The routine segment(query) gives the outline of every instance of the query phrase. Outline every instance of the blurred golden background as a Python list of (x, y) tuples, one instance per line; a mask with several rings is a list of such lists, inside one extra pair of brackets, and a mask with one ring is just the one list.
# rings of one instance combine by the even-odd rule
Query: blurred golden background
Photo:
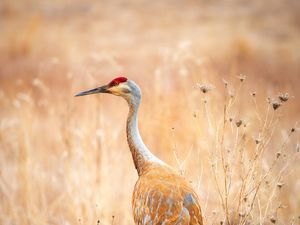
[[(133, 224), (131, 213), (131, 195), (137, 176), (126, 141), (125, 124), (127, 113), (127, 102), (113, 96), (102, 95), (73, 98), (76, 92), (106, 84), (116, 76), (125, 76), (139, 84), (144, 94), (139, 116), (141, 134), (146, 144), (157, 156), (176, 168), (190, 180), (200, 196), (205, 224), (223, 224), (227, 217), (225, 209), (229, 208), (231, 224), (300, 224), (300, 199), (299, 132), (298, 126), (300, 107), (300, 2), (296, 0), (272, 0), (260, 1), (230, 0), (146, 1), (140, 0), (120, 1), (19, 0), (15, 1), (1, 0), (0, 8), (0, 224), (39, 224), (113, 224), (118, 225)], [(276, 100), (278, 94), (289, 92), (288, 102)], [(229, 108), (224, 117), (228, 124), (222, 128), (224, 104)], [(230, 181), (229, 192), (222, 188), (225, 178)], [(212, 88), (205, 94), (201, 85), (208, 85)], [(220, 143), (220, 136), (224, 136), (224, 142)], [(281, 106), (273, 110), (277, 103)], [(241, 198), (243, 203), (236, 204)], [(243, 126), (238, 126), (240, 119)]]

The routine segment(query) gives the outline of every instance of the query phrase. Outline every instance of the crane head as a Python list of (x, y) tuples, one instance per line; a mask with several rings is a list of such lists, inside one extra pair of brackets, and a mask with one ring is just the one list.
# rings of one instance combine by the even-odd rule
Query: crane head
[(121, 96), (127, 99), (127, 97), (132, 95), (139, 94), (140, 96), (140, 91), (138, 87), (133, 81), (129, 80), (125, 77), (118, 77), (114, 79), (106, 85), (96, 88), (86, 91), (81, 92), (75, 95), (75, 97), (87, 95), (92, 94), (103, 93), (107, 93), (119, 96)]

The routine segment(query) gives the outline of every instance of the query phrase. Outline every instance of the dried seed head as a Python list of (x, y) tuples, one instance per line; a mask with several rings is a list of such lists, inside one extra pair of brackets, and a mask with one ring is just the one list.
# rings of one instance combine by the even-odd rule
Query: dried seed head
[(256, 138), (255, 141), (256, 144), (258, 144), (262, 141), (258, 138)]
[(289, 97), (289, 94), (287, 93), (281, 93), (278, 95), (278, 99), (282, 102), (284, 102), (288, 101)]
[(277, 185), (278, 188), (281, 189), (283, 187), (284, 183), (278, 182)]
[(251, 95), (252, 97), (256, 97), (256, 92), (252, 92)]
[(266, 100), (268, 104), (271, 104), (272, 102), (271, 98), (269, 97), (268, 96)]
[(276, 219), (273, 217), (270, 218), (271, 223), (275, 224), (276, 223)]
[(229, 120), (231, 123), (233, 120), (233, 118), (230, 117)]
[(278, 207), (278, 209), (284, 209), (288, 207), (285, 205), (280, 204)]
[(239, 217), (244, 217), (245, 216), (245, 212), (240, 212), (239, 215)]
[(280, 102), (274, 101), (273, 100), (272, 105), (273, 109), (276, 110), (282, 105)]
[(276, 158), (278, 159), (281, 155), (281, 153), (279, 152), (276, 153)]
[(240, 74), (240, 75), (236, 77), (242, 82), (246, 79), (246, 75)]
[(228, 82), (224, 79), (222, 79), (223, 82), (226, 88), (228, 87)]
[(242, 125), (243, 121), (241, 120), (237, 120), (236, 122), (236, 126), (239, 127)]
[(209, 84), (199, 84), (198, 82), (197, 86), (204, 94), (213, 89), (213, 86)]
[(225, 170), (228, 171), (228, 164), (225, 164), (224, 167)]
[(295, 128), (291, 128), (291, 133), (295, 132), (297, 130)]

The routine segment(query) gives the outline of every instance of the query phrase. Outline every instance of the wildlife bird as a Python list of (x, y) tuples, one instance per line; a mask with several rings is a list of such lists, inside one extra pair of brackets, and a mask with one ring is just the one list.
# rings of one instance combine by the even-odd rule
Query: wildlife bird
[(76, 94), (75, 96), (81, 96), (100, 93), (107, 93), (123, 97), (127, 102), (129, 106), (129, 111), (126, 130), (128, 143), (132, 156), (134, 164), (138, 174), (138, 179), (135, 185), (132, 198), (132, 207), (134, 220), (136, 225), (203, 225), (201, 210), (198, 198), (195, 192), (188, 182), (172, 168), (164, 162), (153, 155), (145, 145), (140, 135), (138, 127), (138, 111), (141, 99), (141, 90), (135, 82), (124, 77), (117, 77), (108, 84), (103, 86)]

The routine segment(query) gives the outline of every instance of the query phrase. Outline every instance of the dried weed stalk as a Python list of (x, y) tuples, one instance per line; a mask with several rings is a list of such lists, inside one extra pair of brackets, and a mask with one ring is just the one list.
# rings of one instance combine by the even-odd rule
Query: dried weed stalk
[[(256, 92), (251, 93), (253, 101), (257, 121), (252, 121), (252, 125), (249, 129), (244, 122), (244, 119), (235, 119), (235, 126), (232, 126), (233, 117), (231, 116), (236, 110), (240, 93), (245, 82), (246, 77), (242, 75), (238, 77), (240, 81), (236, 92), (232, 98), (229, 89), (229, 84), (226, 80), (225, 85), (227, 93), (223, 109), (223, 115), (218, 125), (216, 137), (215, 150), (211, 152), (210, 156), (211, 164), (211, 170), (217, 193), (222, 207), (223, 215), (220, 219), (220, 224), (236, 224), (243, 225), (257, 223), (264, 224), (270, 221), (275, 224), (278, 220), (277, 211), (282, 208), (275, 204), (278, 195), (284, 185), (282, 181), (285, 177), (290, 162), (295, 159), (296, 152), (292, 154), (286, 149), (289, 141), (297, 129), (291, 128), (282, 143), (277, 148), (273, 157), (269, 157), (274, 141), (278, 143), (276, 132), (279, 130), (279, 122), (280, 116), (276, 110), (289, 99), (289, 94), (280, 94), (278, 97), (279, 101), (270, 101), (267, 106), (265, 115), (259, 113), (258, 107), (256, 101)], [(256, 134), (256, 138), (249, 138), (251, 133)], [(272, 176), (272, 181), (268, 180)], [(268, 150), (268, 154), (264, 153)]]

